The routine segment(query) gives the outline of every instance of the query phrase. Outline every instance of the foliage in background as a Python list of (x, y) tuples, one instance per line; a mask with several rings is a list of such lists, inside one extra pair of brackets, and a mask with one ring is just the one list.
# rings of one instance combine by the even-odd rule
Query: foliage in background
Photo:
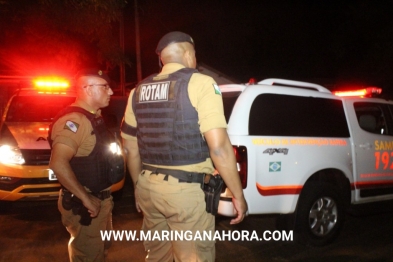
[(32, 70), (38, 71), (43, 70), (74, 72), (81, 67), (100, 65), (109, 69), (123, 62), (128, 62), (120, 47), (119, 40), (119, 22), (122, 17), (122, 10), (128, 2), (124, 0), (3, 0), (0, 3), (0, 30), (5, 33), (0, 38), (3, 44), (0, 48), (0, 54), (4, 63), (8, 63), (10, 68), (26, 74)]

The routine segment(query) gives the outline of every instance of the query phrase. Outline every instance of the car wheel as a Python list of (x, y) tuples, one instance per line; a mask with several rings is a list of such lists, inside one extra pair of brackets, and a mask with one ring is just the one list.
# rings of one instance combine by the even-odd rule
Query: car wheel
[(296, 237), (302, 242), (314, 246), (323, 246), (333, 241), (337, 237), (344, 222), (345, 213), (343, 200), (339, 190), (331, 184), (322, 182), (310, 182), (305, 185), (300, 196), (296, 213), (295, 232)]

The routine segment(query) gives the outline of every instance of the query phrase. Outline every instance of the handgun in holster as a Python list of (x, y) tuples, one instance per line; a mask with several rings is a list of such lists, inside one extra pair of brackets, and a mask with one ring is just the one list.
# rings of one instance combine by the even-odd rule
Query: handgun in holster
[(66, 190), (63, 189), (62, 194), (62, 205), (65, 210), (70, 210), (72, 209), (73, 214), (76, 215), (80, 215), (80, 218), (81, 217), (79, 222), (81, 225), (88, 226), (91, 224), (92, 218), (89, 213), (87, 208), (82, 204), (82, 201), (70, 192)]
[(203, 190), (205, 194), (206, 210), (207, 212), (213, 214), (211, 215), (216, 215), (218, 210), (218, 206), (220, 198), (220, 196), (224, 183), (224, 182), (220, 175), (211, 175), (208, 183), (203, 184)]

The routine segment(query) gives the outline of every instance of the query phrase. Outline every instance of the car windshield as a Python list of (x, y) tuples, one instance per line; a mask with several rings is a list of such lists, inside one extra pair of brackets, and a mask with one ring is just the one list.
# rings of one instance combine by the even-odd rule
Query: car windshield
[(75, 97), (55, 96), (15, 96), (10, 105), (6, 118), (6, 122), (51, 122), (58, 112), (75, 101)]

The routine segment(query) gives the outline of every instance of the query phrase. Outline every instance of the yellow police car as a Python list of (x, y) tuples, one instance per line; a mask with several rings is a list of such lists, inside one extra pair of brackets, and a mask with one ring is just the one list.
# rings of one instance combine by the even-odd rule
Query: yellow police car
[[(0, 201), (39, 200), (57, 199), (60, 185), (52, 171), (48, 167), (51, 152), (49, 144), (47, 140), (48, 132), (48, 128), (54, 117), (59, 111), (75, 101), (76, 93), (70, 86), (69, 82), (63, 79), (50, 77), (52, 78), (47, 78), (35, 79), (32, 84), (18, 89), (15, 93), (9, 100), (4, 110), (0, 125)], [(124, 184), (124, 179), (111, 187), (113, 192), (120, 192)]]

